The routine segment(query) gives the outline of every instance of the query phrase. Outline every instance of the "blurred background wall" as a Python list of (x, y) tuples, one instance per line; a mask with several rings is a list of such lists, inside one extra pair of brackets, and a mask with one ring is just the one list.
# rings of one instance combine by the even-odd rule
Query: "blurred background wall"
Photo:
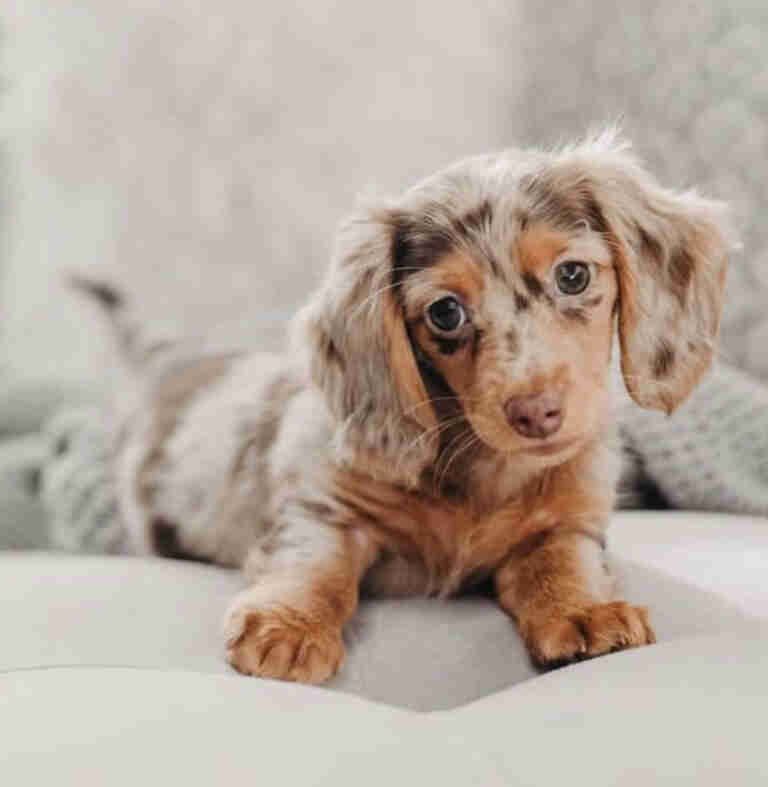
[(112, 351), (96, 316), (63, 288), (61, 270), (97, 266), (134, 296), (145, 319), (216, 340), (280, 347), (286, 319), (305, 298), (326, 262), (335, 226), (361, 191), (392, 192), (460, 156), (515, 145), (553, 143), (620, 116), (636, 147), (663, 180), (733, 201), (745, 244), (730, 278), (724, 356), (768, 377), (768, 230), (761, 218), (768, 204), (768, 8), (763, 1), (725, 0), (719, 2), (482, 0), (468, 5), (435, 0), (268, 2), (257, 0), (83, 0), (25, 0), (0, 7), (2, 73), (5, 87), (1, 118), (4, 150), (0, 363), (13, 372), (43, 372), (97, 380), (110, 372)]

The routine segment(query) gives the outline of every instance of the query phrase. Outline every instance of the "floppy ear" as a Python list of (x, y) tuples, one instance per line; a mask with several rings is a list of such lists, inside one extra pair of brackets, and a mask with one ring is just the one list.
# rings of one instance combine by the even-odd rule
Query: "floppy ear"
[(591, 191), (605, 226), (601, 227), (614, 247), (619, 289), (618, 329), (622, 355), (622, 371), (629, 394), (639, 405), (672, 413), (687, 397), (711, 363), (719, 329), (728, 251), (732, 244), (725, 205), (700, 198), (691, 192), (676, 193), (659, 186), (626, 151), (627, 146), (610, 139), (599, 141), (590, 148), (573, 151), (563, 158), (582, 172), (582, 187)]
[(343, 425), (345, 443), (351, 443), (356, 453), (363, 451), (375, 459), (398, 463), (398, 472), (407, 474), (409, 465), (416, 473), (433, 457), (433, 445), (429, 439), (416, 439), (437, 422), (415, 358), (399, 300), (394, 272), (393, 252), (396, 221), (391, 211), (371, 209), (347, 221), (339, 231), (332, 263), (323, 285), (297, 317), (295, 339), (309, 351), (309, 367), (312, 380), (323, 392), (331, 412)]

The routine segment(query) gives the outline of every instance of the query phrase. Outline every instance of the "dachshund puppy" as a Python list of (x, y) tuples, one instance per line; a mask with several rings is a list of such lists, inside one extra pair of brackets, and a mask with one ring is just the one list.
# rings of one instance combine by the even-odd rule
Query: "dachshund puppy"
[[(326, 281), (294, 320), (291, 352), (282, 357), (248, 353), (151, 363), (138, 403), (122, 429), (116, 457), (121, 511), (139, 552), (191, 557), (242, 568), (250, 586), (232, 602), (225, 625), (228, 661), (244, 674), (318, 683), (333, 675), (344, 660), (343, 625), (354, 615), (361, 588), (376, 594), (452, 594), (479, 580), (492, 578), (499, 605), (514, 619), (535, 663), (547, 667), (655, 641), (645, 610), (616, 599), (602, 553), (619, 467), (609, 380), (613, 339), (618, 333), (623, 378), (636, 403), (670, 413), (686, 398), (710, 363), (719, 322), (729, 240), (723, 205), (658, 186), (611, 133), (553, 152), (512, 150), (462, 161), (410, 189), (398, 199), (364, 208), (342, 227)], [(85, 284), (112, 312), (118, 326), (127, 320), (119, 295), (100, 285)]]

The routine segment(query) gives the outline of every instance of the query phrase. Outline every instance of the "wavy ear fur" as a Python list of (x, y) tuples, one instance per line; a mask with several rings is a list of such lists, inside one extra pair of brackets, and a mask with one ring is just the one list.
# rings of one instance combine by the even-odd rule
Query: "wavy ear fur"
[(595, 201), (601, 228), (613, 243), (619, 287), (618, 330), (622, 353), (622, 371), (629, 394), (640, 406), (672, 413), (687, 397), (711, 363), (719, 329), (728, 250), (733, 244), (725, 204), (701, 198), (690, 192), (677, 193), (660, 187), (626, 150), (628, 146), (609, 134), (581, 147), (562, 152), (552, 166), (566, 180)]
[(434, 442), (423, 438), (424, 430), (436, 426), (436, 417), (415, 358), (399, 301), (393, 271), (393, 251), (396, 220), (393, 212), (386, 209), (370, 209), (347, 221), (340, 229), (333, 260), (323, 286), (297, 317), (298, 344), (310, 347), (309, 368), (313, 381), (324, 393), (330, 410), (342, 427), (340, 435), (345, 446), (353, 449), (355, 459), (367, 454), (376, 465), (397, 469), (397, 478), (410, 478), (415, 485), (420, 469), (434, 457)]

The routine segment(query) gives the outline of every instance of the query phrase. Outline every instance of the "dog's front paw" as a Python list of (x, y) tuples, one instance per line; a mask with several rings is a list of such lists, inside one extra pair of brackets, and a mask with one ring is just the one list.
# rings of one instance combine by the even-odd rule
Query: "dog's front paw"
[(556, 617), (529, 625), (524, 635), (533, 660), (542, 668), (553, 668), (574, 661), (593, 657), (619, 650), (654, 643), (655, 635), (649, 624), (646, 608), (632, 606), (624, 602), (618, 601), (593, 606), (578, 614), (562, 617)]
[(229, 615), (226, 628), (227, 640), (227, 655), (230, 664), (242, 673), (261, 677), (318, 684), (324, 682), (334, 675), (344, 661), (345, 651), (340, 628), (312, 623), (299, 613), (284, 607), (275, 610), (241, 609), (234, 608)]

